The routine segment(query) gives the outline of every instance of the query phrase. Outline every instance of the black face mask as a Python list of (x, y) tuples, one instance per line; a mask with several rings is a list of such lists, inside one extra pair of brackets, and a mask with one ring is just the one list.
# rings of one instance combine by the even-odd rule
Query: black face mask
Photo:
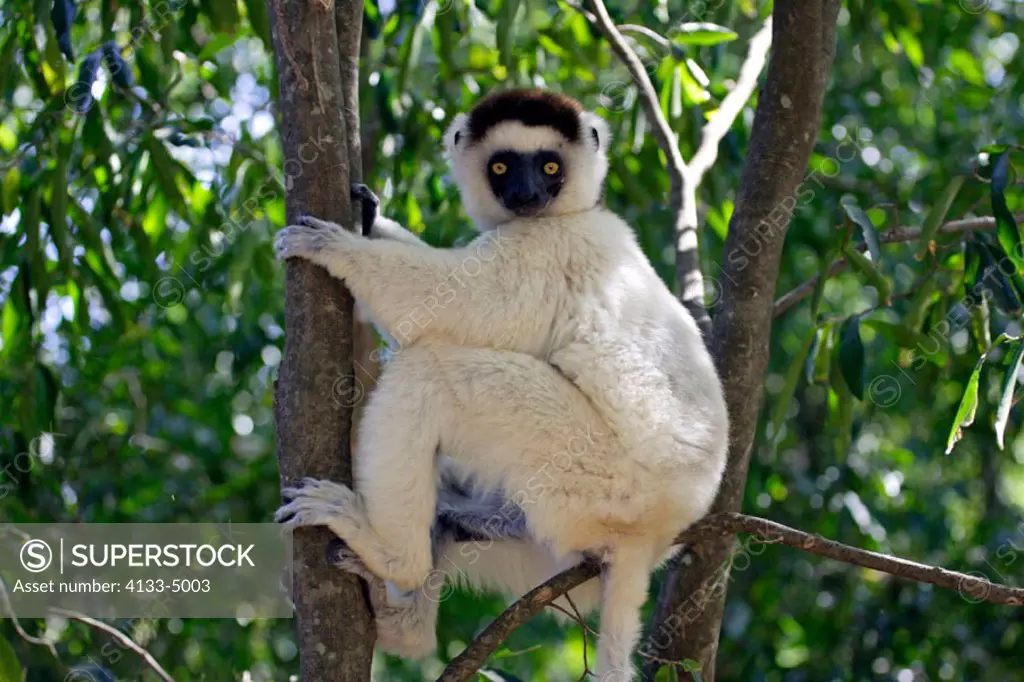
[(563, 161), (560, 155), (552, 151), (542, 151), (527, 153), (508, 150), (495, 153), (489, 158), (487, 172), (492, 192), (505, 208), (518, 216), (527, 217), (535, 216), (545, 209), (559, 193), (565, 181)]

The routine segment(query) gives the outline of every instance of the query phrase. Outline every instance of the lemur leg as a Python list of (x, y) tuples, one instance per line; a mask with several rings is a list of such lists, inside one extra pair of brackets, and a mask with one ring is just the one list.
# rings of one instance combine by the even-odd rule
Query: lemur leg
[[(582, 557), (575, 553), (557, 559), (530, 535), (524, 509), (501, 490), (482, 490), (470, 480), (464, 482), (446, 475), (442, 466), (435, 530), (435, 535), (442, 543), (440, 552), (436, 552), (434, 573), (442, 573), (451, 581), (473, 589), (496, 591), (514, 600), (556, 574), (578, 563)], [(596, 578), (574, 589), (567, 599), (561, 598), (555, 604), (571, 614), (574, 608), (584, 615), (596, 609), (600, 596), (600, 582)], [(560, 620), (570, 618), (564, 611), (553, 609), (553, 615)]]
[[(519, 540), (526, 538), (525, 518), (517, 506), (509, 504), (499, 492), (483, 493), (462, 482), (442, 476), (439, 486), (439, 497), (432, 537), (435, 567), (421, 587), (411, 592), (400, 592), (396, 587), (374, 575), (358, 556), (340, 540), (334, 541), (328, 549), (328, 562), (367, 581), (376, 624), (378, 646), (381, 650), (409, 659), (422, 658), (436, 650), (436, 623), (439, 605), (460, 582), (481, 587), (487, 585), (504, 587), (503, 592), (509, 592), (509, 587), (492, 578), (480, 579), (478, 575), (485, 562), (474, 561), (474, 553), (483, 547), (495, 553), (501, 551), (493, 541), (512, 537)], [(506, 552), (505, 559), (495, 562), (506, 576), (520, 564)], [(466, 571), (459, 567), (457, 561), (466, 564)]]
[(356, 554), (341, 541), (337, 541), (328, 549), (328, 561), (333, 565), (358, 576), (367, 582), (377, 630), (377, 647), (386, 652), (408, 659), (422, 658), (436, 651), (436, 623), (439, 604), (445, 598), (443, 574), (431, 574), (425, 584), (412, 592), (400, 592), (394, 585), (383, 580), (373, 574)]
[[(328, 550), (328, 561), (343, 570), (356, 574), (368, 583), (377, 626), (378, 644), (381, 649), (404, 658), (420, 658), (436, 649), (436, 621), (440, 603), (459, 585), (478, 590), (495, 591), (511, 599), (515, 599), (552, 576), (576, 563), (578, 556), (568, 556), (557, 562), (547, 550), (529, 538), (523, 511), (498, 491), (479, 491), (471, 484), (441, 475), (435, 523), (432, 532), (434, 567), (423, 586), (410, 593), (401, 593), (371, 572), (357, 555), (339, 540)], [(574, 608), (584, 615), (596, 609), (600, 596), (600, 580), (594, 579), (574, 589), (567, 598), (560, 598), (557, 603), (563, 611), (552, 609), (552, 613), (558, 620), (567, 620)]]
[(437, 497), (435, 464), (438, 447), (468, 472), (483, 489), (502, 490), (524, 510), (530, 534), (560, 558), (608, 543), (610, 521), (633, 533), (618, 517), (629, 515), (633, 497), (642, 497), (623, 473), (628, 464), (613, 435), (589, 402), (565, 378), (537, 358), (510, 352), (423, 344), (401, 351), (385, 370), (366, 407), (354, 462), (358, 494), (332, 482), (316, 481), (286, 494), (293, 499), (279, 511), (279, 518), (295, 525), (326, 525), (354, 550), (373, 573), (407, 591), (423, 584), (432, 567), (430, 530), (434, 520)]

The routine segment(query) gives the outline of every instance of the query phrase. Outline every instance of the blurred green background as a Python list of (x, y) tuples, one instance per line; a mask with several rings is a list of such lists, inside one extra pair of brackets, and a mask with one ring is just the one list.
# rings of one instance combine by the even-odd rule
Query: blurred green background
[[(69, 22), (67, 0), (4, 0), (0, 5), (0, 331), (0, 520), (22, 522), (269, 521), (279, 499), (271, 405), (273, 379), (282, 354), (283, 270), (271, 254), (271, 234), (284, 223), (284, 162), (275, 123), (277, 90), (265, 0), (84, 0)], [(776, 319), (763, 419), (746, 493), (744, 510), (854, 545), (969, 571), (1012, 585), (1024, 582), (1024, 440), (1014, 394), (1024, 286), (1020, 237), (1024, 121), (1024, 2), (1006, 0), (850, 0), (840, 14), (837, 53), (816, 148), (784, 250), (778, 296), (813, 277), (842, 250), (868, 244), (870, 256)], [(665, 168), (623, 67), (572, 4), (547, 0), (367, 0), (361, 79), (365, 174), (388, 214), (440, 246), (471, 236), (439, 152), (441, 132), (452, 117), (492, 87), (529, 84), (563, 89), (609, 119), (615, 136), (606, 202), (629, 220), (655, 267), (671, 283), (674, 253)], [(1024, 679), (1024, 617), (1019, 610), (973, 603), (977, 599), (747, 541), (735, 557), (719, 657), (720, 680), (944, 680), (1001, 682)], [(772, 7), (749, 0), (608, 2), (616, 22), (646, 25), (671, 45), (631, 32), (687, 159), (694, 152), (703, 122), (730, 89), (753, 36)], [(167, 620), (121, 623), (179, 680), (287, 680), (299, 670), (292, 621)], [(9, 620), (0, 621), (0, 680), (56, 681), (83, 664), (100, 679), (155, 679), (134, 656), (84, 624), (21, 620), (27, 632), (53, 639), (60, 657), (22, 639)], [(753, 100), (722, 143), (719, 160), (700, 187), (702, 253), (712, 315), (721, 251), (749, 138)], [(575, 681), (583, 670), (581, 630), (542, 616), (516, 633), (492, 665), (527, 680)], [(431, 680), (504, 602), (458, 593), (443, 604), (438, 658), (418, 665), (380, 657), (379, 680)], [(1000, 227), (939, 237), (931, 251), (918, 241), (873, 245), (890, 228), (996, 214)], [(978, 413), (951, 455), (944, 455), (953, 428), (968, 418), (974, 395)], [(1003, 450), (994, 427), (1000, 401), (1010, 408)]]

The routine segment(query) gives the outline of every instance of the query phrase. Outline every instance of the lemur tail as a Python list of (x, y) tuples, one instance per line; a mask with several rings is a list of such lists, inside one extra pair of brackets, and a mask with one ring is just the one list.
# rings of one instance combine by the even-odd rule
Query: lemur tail
[(602, 590), (597, 675), (598, 682), (630, 682), (635, 679), (635, 672), (632, 662), (632, 653), (641, 631), (641, 609), (646, 601), (651, 571), (654, 565), (650, 552), (645, 549), (620, 548), (611, 557), (602, 574)]

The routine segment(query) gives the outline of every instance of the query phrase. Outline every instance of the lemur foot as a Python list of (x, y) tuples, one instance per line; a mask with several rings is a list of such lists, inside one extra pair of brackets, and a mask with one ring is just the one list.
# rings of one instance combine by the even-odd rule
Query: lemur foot
[(400, 590), (408, 591), (420, 587), (432, 567), (428, 544), (426, 554), (419, 554), (402, 544), (395, 545), (384, 541), (371, 527), (360, 497), (348, 487), (330, 481), (307, 478), (301, 480), (298, 485), (281, 491), (286, 502), (276, 511), (275, 520), (293, 528), (311, 526), (325, 526), (348, 545), (373, 575), (394, 582)]
[(284, 489), (281, 493), (286, 502), (275, 512), (275, 520), (291, 527), (326, 526), (344, 540), (358, 526), (362, 515), (357, 495), (348, 487), (324, 480), (306, 478), (301, 480), (297, 486)]
[(350, 186), (351, 199), (360, 201), (361, 207), (361, 220), (362, 234), (365, 238), (371, 236), (373, 226), (378, 216), (380, 200), (375, 194), (367, 185), (353, 182)]
[(367, 583), (368, 594), (376, 623), (379, 648), (389, 653), (411, 659), (419, 659), (436, 651), (436, 639), (434, 629), (438, 599), (432, 593), (428, 594), (430, 586), (422, 587), (424, 599), (416, 592), (401, 592), (393, 585), (376, 576), (356, 554), (342, 540), (334, 540), (328, 544), (327, 555), (328, 563), (358, 576)]
[(294, 257), (310, 259), (317, 254), (325, 251), (342, 249), (357, 237), (336, 223), (321, 220), (311, 216), (300, 216), (296, 225), (290, 225), (280, 230), (275, 237), (275, 250), (279, 259), (283, 260)]
[(353, 550), (340, 539), (334, 539), (327, 546), (327, 560), (329, 564), (342, 570), (353, 574), (370, 583), (375, 581), (382, 582), (366, 565)]

